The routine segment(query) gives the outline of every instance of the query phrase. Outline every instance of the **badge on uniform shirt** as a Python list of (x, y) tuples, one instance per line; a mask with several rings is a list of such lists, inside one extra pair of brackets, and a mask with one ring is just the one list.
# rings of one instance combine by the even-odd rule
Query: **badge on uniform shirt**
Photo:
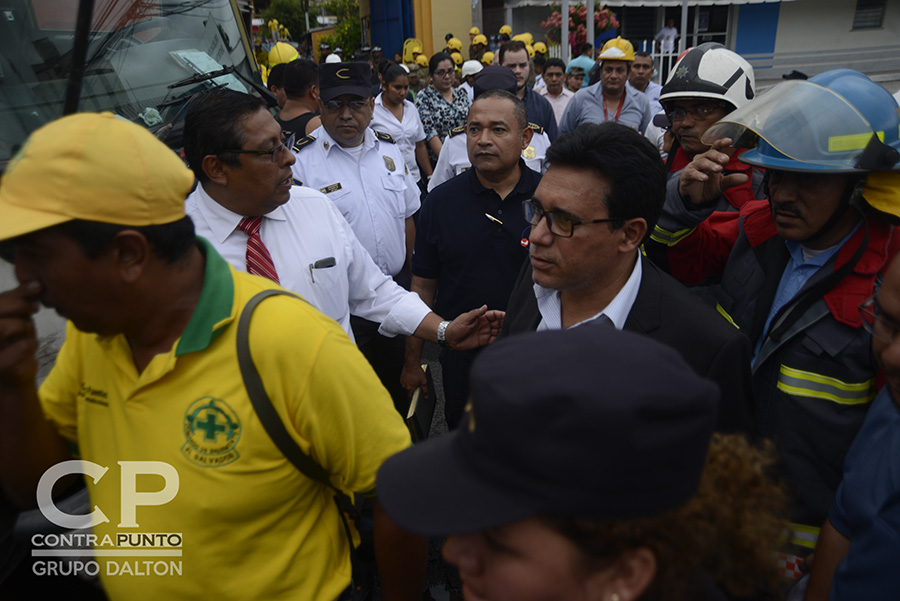
[(523, 155), (525, 159), (534, 159), (535, 157), (535, 150), (534, 146), (530, 145), (523, 150)]
[(329, 149), (330, 145), (328, 141), (324, 141), (323, 143), (323, 147), (326, 151)]
[(391, 172), (395, 171), (396, 170), (396, 166), (392, 158), (386, 155), (382, 155), (385, 163), (386, 168)]
[(333, 184), (319, 189), (324, 194), (328, 194), (335, 191), (341, 190), (342, 186), (340, 182)]

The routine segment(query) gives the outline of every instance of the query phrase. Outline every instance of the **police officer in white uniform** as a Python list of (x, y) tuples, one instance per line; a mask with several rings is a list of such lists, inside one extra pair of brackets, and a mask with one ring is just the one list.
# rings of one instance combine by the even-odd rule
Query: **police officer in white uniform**
[[(367, 62), (343, 62), (319, 65), (320, 106), (322, 125), (307, 136), (297, 141), (293, 149), (296, 160), (292, 168), (295, 183), (318, 190), (335, 204), (380, 269), (404, 286), (408, 286), (408, 264), (416, 229), (412, 217), (419, 207), (419, 190), (411, 176), (399, 149), (390, 135), (372, 130), (368, 126), (372, 118), (374, 106), (370, 81), (371, 71)], [(359, 346), (396, 400), (407, 398), (398, 380), (403, 366), (404, 341), (400, 338), (387, 338), (378, 334), (378, 324), (353, 316), (351, 325)]]
[[(452, 129), (444, 141), (441, 153), (427, 187), (429, 192), (439, 185), (458, 175), (471, 167), (466, 144), (465, 125)], [(515, 76), (509, 68), (498, 66), (487, 66), (475, 76), (474, 91), (475, 98), (487, 90), (496, 89), (503, 89), (515, 94), (517, 85)], [(529, 168), (540, 173), (546, 170), (545, 160), (546, 152), (550, 145), (550, 139), (541, 126), (529, 122), (534, 134), (528, 147), (523, 150), (522, 157)]]

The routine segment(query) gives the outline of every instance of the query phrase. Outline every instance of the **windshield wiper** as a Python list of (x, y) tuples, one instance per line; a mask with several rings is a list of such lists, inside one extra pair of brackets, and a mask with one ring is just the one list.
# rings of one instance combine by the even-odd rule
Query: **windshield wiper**
[(260, 84), (245, 76), (233, 66), (227, 66), (219, 70), (196, 74), (167, 86), (168, 90), (204, 82), (213, 79), (230, 74), (234, 74), (244, 82), (252, 87), (262, 98), (271, 109), (277, 106), (277, 99), (270, 91)]

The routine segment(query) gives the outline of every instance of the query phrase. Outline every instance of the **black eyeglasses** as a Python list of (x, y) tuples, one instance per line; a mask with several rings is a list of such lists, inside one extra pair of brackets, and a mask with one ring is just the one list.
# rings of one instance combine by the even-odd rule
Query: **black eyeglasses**
[(684, 119), (685, 116), (689, 114), (695, 119), (699, 118), (701, 119), (706, 117), (714, 111), (727, 106), (721, 103), (713, 105), (703, 105), (688, 109), (677, 107), (667, 113), (668, 118), (672, 122)]
[(873, 296), (871, 297), (858, 306), (862, 321), (863, 328), (874, 337), (887, 344), (891, 344), (900, 329), (900, 324), (882, 315), (882, 309)]
[[(273, 163), (277, 162), (277, 155), (280, 151), (285, 149), (290, 150), (294, 146), (296, 135), (292, 133), (283, 132), (282, 143), (268, 150), (246, 150), (242, 149), (228, 150), (221, 151), (221, 153), (249, 154), (259, 156), (270, 155)], [(288, 136), (285, 139), (284, 135)]]
[(523, 208), (525, 219), (532, 227), (536, 227), (545, 216), (547, 217), (549, 230), (553, 234), (559, 237), (569, 238), (573, 235), (575, 226), (589, 224), (598, 223), (619, 222), (625, 220), (620, 218), (616, 219), (612, 218), (598, 219), (587, 221), (580, 221), (561, 213), (546, 211), (533, 200), (523, 201)]
[(352, 111), (357, 112), (361, 112), (369, 106), (369, 100), (353, 100), (346, 102), (342, 102), (335, 100), (331, 100), (324, 103), (324, 107), (330, 112), (337, 112), (341, 110), (346, 106), (349, 106)]
[(434, 71), (433, 76), (436, 77), (441, 77), (450, 76), (455, 71), (452, 69), (448, 70), (438, 70)]

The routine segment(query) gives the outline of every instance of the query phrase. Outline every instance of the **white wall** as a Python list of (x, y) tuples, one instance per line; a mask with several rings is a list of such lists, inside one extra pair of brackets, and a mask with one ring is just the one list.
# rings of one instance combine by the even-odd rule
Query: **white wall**
[(827, 70), (842, 67), (858, 69), (867, 73), (890, 71), (900, 71), (900, 0), (888, 0), (882, 29), (852, 30), (856, 0), (798, 0), (781, 3), (773, 66), (778, 73), (796, 69), (811, 75)]

